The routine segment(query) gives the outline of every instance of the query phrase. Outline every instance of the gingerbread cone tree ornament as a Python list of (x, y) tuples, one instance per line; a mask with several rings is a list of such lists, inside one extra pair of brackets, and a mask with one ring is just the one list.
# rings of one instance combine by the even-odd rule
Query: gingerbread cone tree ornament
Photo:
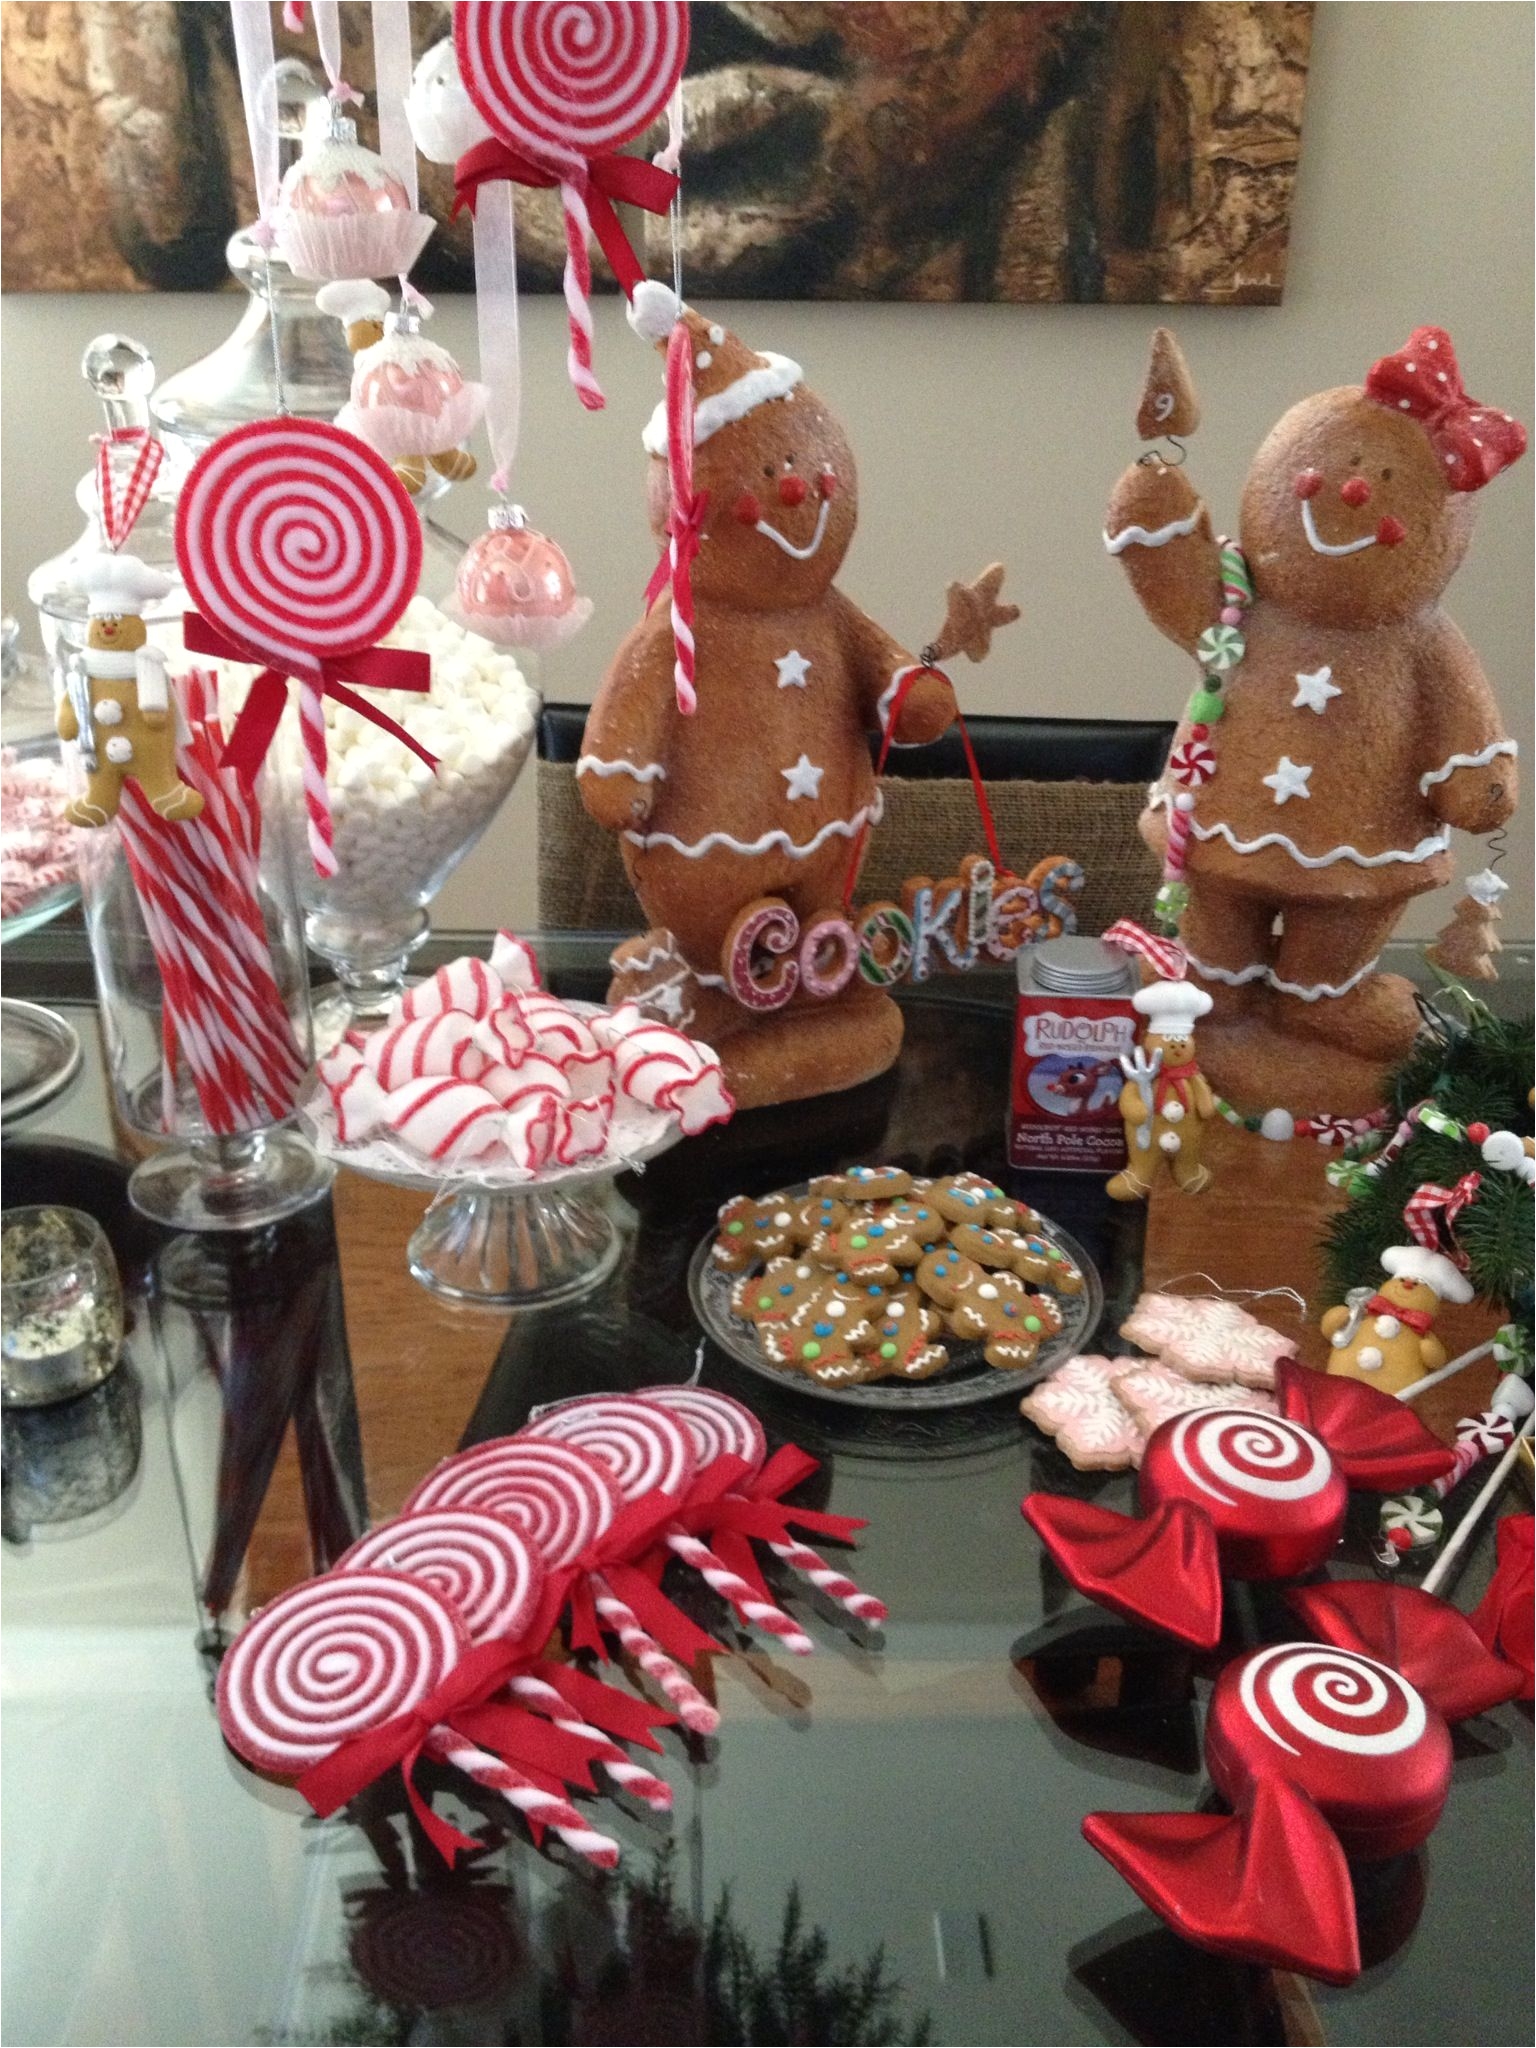
[(1162, 436), (1181, 437), (1195, 433), (1200, 421), (1199, 405), (1192, 379), (1180, 345), (1170, 329), (1158, 328), (1153, 333), (1147, 377), (1136, 419), (1136, 430), (1143, 440), (1154, 440)]
[[(841, 916), (859, 844), (881, 807), (865, 734), (889, 728), (903, 745), (935, 740), (956, 715), (951, 684), (885, 632), (834, 585), (857, 522), (857, 476), (844, 429), (790, 359), (751, 348), (653, 283), (637, 289), (630, 320), (669, 354), (668, 395), (642, 437), (652, 464), (647, 496), (653, 530), (669, 547), (652, 592), (672, 576), (672, 604), (657, 603), (622, 644), (591, 708), (577, 780), (589, 814), (620, 837), (626, 869), (653, 929), (617, 952), (611, 996), (650, 1006), (719, 1047), (732, 1093), (743, 1107), (843, 1089), (887, 1070), (900, 1051), (902, 1016), (888, 994), (862, 977)], [(998, 603), (1000, 569), (951, 591), (945, 644), (978, 658), (1013, 608)]]
[(1499, 976), (1494, 957), (1502, 948), (1493, 927), (1501, 919), (1496, 903), (1482, 902), (1469, 893), (1457, 901), (1450, 919), (1425, 953), (1426, 960), (1459, 980), (1495, 981)]
[(1192, 975), (1215, 999), (1202, 1035), (1206, 1069), (1221, 1093), (1238, 1104), (1356, 1115), (1377, 1104), (1387, 1071), (1405, 1056), (1419, 1024), (1411, 985), (1375, 967), (1408, 899), (1449, 880), (1451, 829), (1487, 835), (1512, 815), (1516, 799), (1515, 752), (1480, 664), (1439, 603), (1469, 544), (1478, 491), (1525, 451), (1524, 428), (1465, 394), (1448, 334), (1425, 326), (1358, 385), (1321, 392), (1290, 409), (1257, 451), (1243, 492), (1240, 547), (1220, 542), (1186, 470), (1151, 461), (1132, 464), (1112, 493), (1104, 538), (1154, 625), (1197, 658), (1204, 673), (1142, 822), (1143, 835), (1165, 861), (1165, 914), (1179, 921)]

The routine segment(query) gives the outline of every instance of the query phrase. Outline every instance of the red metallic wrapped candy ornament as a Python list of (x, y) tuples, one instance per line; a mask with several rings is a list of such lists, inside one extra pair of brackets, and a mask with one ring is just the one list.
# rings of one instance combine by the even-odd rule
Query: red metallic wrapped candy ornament
[(1140, 1517), (1129, 1517), (1087, 1502), (1037, 1492), (1021, 1508), (1063, 1573), (1079, 1591), (1122, 1614), (1206, 1650), (1220, 1641), (1223, 1607), (1222, 1580), (1280, 1581), (1302, 1577), (1324, 1564), (1341, 1536), (1351, 1485), (1389, 1493), (1447, 1471), (1453, 1455), (1399, 1402), (1353, 1381), (1330, 1379), (1282, 1360), (1276, 1370), (1277, 1415), (1242, 1409), (1198, 1410), (1162, 1423), (1148, 1441), (1139, 1474)]
[(1217, 1680), (1206, 1724), (1206, 1764), (1230, 1814), (1089, 1814), (1082, 1825), (1085, 1838), (1176, 1931), (1200, 1947), (1344, 1984), (1359, 1974), (1361, 1963), (1350, 1862), (1377, 1861), (1409, 1851), (1425, 1840), (1440, 1818), (1450, 1787), (1453, 1753), (1448, 1724), (1517, 1696), (1521, 1673), (1486, 1650), (1465, 1617), (1432, 1595), (1403, 1586), (1354, 1582), (1297, 1589), (1286, 1598), (1317, 1641), (1290, 1641), (1258, 1648), (1228, 1665)]

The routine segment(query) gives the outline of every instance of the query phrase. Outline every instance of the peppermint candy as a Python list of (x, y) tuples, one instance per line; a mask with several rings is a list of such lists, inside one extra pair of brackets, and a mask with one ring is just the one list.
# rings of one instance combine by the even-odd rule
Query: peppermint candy
[(1215, 777), (1217, 762), (1214, 749), (1205, 741), (1190, 739), (1173, 750), (1169, 758), (1169, 769), (1175, 780), (1187, 787), (1198, 788)]

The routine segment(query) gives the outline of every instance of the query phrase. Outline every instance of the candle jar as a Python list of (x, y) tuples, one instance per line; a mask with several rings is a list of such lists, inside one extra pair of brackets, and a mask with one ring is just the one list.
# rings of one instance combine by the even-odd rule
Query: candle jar
[(56, 1207), (26, 1207), (4, 1212), (0, 1220), (0, 1392), (5, 1406), (36, 1407), (71, 1399), (101, 1384), (116, 1367), (124, 1338), (122, 1293), (114, 1256), (97, 1222), (79, 1210)]

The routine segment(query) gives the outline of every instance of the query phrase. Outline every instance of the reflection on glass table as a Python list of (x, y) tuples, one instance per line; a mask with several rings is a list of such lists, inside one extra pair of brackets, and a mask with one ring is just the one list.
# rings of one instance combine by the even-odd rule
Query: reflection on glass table
[[(895, 1074), (845, 1097), (741, 1118), (621, 1179), (611, 1209), (624, 1249), (612, 1275), (577, 1303), (511, 1315), (452, 1307), (412, 1282), (402, 1254), (427, 1197), (341, 1173), (328, 1203), (253, 1243), (221, 1273), (149, 1233), (124, 1260), (143, 1419), (141, 1465), (113, 1519), (44, 1529), (6, 1552), (5, 2033), (26, 2041), (906, 2041), (1035, 2042), (1511, 2041), (1529, 2037), (1530, 1945), (1489, 1931), (1520, 1926), (1530, 1899), (1531, 1716), (1503, 1707), (1460, 1730), (1452, 1800), (1429, 1848), (1358, 1882), (1366, 1972), (1347, 1992), (1208, 1956), (1171, 1936), (1079, 1838), (1088, 1809), (1201, 1810), (1201, 1729), (1214, 1675), (1235, 1647), (1284, 1627), (1266, 1602), (1234, 1602), (1224, 1650), (1204, 1658), (1089, 1610), (1044, 1560), (1017, 1507), (1036, 1486), (1128, 1506), (1127, 1476), (1078, 1474), (1003, 1401), (916, 1420), (839, 1409), (770, 1387), (706, 1344), (702, 1374), (823, 1461), (806, 1498), (865, 1519), (853, 1573), (892, 1608), (882, 1640), (861, 1640), (787, 1578), (774, 1587), (815, 1638), (816, 1655), (793, 1663), (739, 1634), (707, 1593), (677, 1590), (734, 1651), (715, 1670), (723, 1728), (707, 1743), (669, 1730), (657, 1767), (676, 1795), (671, 1825), (642, 1809), (600, 1808), (624, 1855), (617, 1880), (533, 1849), (518, 1820), (448, 1773), (422, 1772), (437, 1809), (485, 1843), (452, 1877), (435, 1859), (392, 1776), (326, 1823), (225, 1752), (206, 1693), (219, 1644), (246, 1614), (398, 1506), (427, 1468), (456, 1446), (519, 1428), (535, 1405), (575, 1392), (687, 1379), (699, 1346), (687, 1264), (721, 1199), (857, 1159), (999, 1171), (1012, 993), (971, 978), (909, 1000), (907, 1052)], [(1138, 1287), (1215, 1260), (1211, 1210), (1126, 1215), (1091, 1180), (1039, 1177), (1014, 1185), (1082, 1244), (1106, 1281), (1106, 1343)], [(1246, 1285), (1298, 1274), (1313, 1227), (1295, 1192), (1318, 1156), (1282, 1147), (1242, 1157)], [(545, 949), (561, 995), (601, 993), (604, 946), (574, 941)], [(68, 1097), (33, 1135), (105, 1139)], [(1469, 1607), (1491, 1569), (1488, 1542), (1473, 1544), (1454, 1598)], [(1350, 1527), (1335, 1573), (1369, 1571), (1369, 1530)]]

